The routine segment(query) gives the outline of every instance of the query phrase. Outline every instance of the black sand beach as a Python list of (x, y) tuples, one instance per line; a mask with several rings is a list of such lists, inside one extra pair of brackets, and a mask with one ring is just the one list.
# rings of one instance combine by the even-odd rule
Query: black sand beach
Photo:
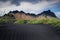
[(4, 27), (0, 27), (0, 40), (60, 40), (60, 35), (54, 31), (56, 31), (56, 29), (52, 28), (51, 27), (53, 26), (41, 24), (39, 25), (26, 24), (5, 24)]

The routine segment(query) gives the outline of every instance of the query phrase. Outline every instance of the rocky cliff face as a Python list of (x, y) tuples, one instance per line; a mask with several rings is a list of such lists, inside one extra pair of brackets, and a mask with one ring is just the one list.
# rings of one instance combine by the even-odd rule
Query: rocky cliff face
[[(56, 19), (56, 15), (52, 12), (50, 10), (46, 11), (43, 12), (37, 15), (28, 13), (26, 13), (22, 11), (16, 11), (18, 10), (14, 11), (11, 11), (8, 13), (8, 16), (13, 17), (18, 20), (34, 20), (32, 19), (38, 20), (43, 17), (43, 16), (47, 18), (48, 17), (55, 17)], [(3, 15), (6, 16), (7, 16), (7, 15)]]

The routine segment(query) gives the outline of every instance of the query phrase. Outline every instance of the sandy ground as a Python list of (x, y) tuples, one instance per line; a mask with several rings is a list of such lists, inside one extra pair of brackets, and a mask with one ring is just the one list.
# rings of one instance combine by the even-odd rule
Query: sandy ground
[(57, 34), (55, 31), (57, 29), (51, 28), (53, 26), (41, 24), (39, 25), (26, 24), (6, 24), (4, 25), (2, 26), (4, 27), (0, 26), (0, 40), (60, 40), (60, 36), (58, 32)]

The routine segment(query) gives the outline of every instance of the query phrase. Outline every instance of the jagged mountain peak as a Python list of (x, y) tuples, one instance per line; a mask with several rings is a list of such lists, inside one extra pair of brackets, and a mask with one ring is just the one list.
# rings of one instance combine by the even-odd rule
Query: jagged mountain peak
[(24, 11), (20, 11), (20, 13), (26, 13)]
[(37, 15), (41, 16), (39, 15), (47, 16), (56, 17), (55, 13), (50, 10), (46, 10), (48, 11), (44, 11), (41, 13)]
[(52, 17), (56, 17), (56, 15), (54, 14), (55, 13), (50, 10), (44, 11), (41, 13), (37, 15), (29, 13), (26, 13), (23, 11), (14, 10), (16, 11), (11, 11), (8, 13), (13, 13), (14, 14), (18, 13), (27, 15), (34, 16), (47, 16), (45, 17), (49, 16)]

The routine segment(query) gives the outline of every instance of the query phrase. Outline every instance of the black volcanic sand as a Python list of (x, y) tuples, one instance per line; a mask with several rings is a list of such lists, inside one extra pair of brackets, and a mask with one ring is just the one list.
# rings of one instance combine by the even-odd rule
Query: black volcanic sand
[(53, 26), (41, 24), (39, 25), (26, 24), (19, 24), (21, 25), (17, 24), (6, 24), (2, 26), (0, 26), (0, 40), (60, 40), (60, 37), (59, 32), (58, 34), (55, 28), (50, 28)]

